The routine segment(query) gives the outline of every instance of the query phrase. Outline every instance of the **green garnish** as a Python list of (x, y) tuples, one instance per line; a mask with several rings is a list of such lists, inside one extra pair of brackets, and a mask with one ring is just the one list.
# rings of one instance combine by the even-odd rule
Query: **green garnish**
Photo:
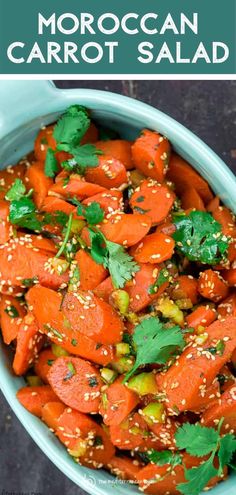
[(72, 212), (69, 216), (68, 222), (67, 223), (66, 230), (65, 234), (64, 239), (60, 248), (55, 256), (56, 258), (60, 257), (63, 253), (66, 247), (67, 243), (68, 242), (71, 230), (73, 217)]
[(166, 464), (170, 464), (173, 468), (178, 465), (182, 464), (182, 458), (180, 454), (181, 453), (171, 451), (169, 450), (158, 451), (152, 450), (152, 452), (147, 454), (150, 461), (160, 466), (162, 466)]
[(103, 221), (105, 214), (99, 203), (93, 201), (90, 205), (86, 206), (82, 205), (79, 201), (74, 198), (71, 201), (72, 203), (77, 205), (77, 213), (79, 216), (83, 216), (89, 225), (95, 225)]
[(222, 232), (221, 226), (213, 217), (210, 213), (198, 211), (193, 211), (188, 215), (182, 214), (173, 216), (175, 227), (176, 225), (176, 230), (172, 236), (176, 242), (176, 249), (179, 251), (191, 261), (197, 261), (206, 264), (214, 265), (220, 262), (226, 254), (229, 244), (229, 240)]
[(88, 378), (89, 386), (92, 387), (92, 388), (97, 386), (98, 384), (97, 378), (92, 376)]
[(11, 318), (15, 318), (19, 317), (19, 313), (17, 309), (16, 309), (14, 305), (9, 305), (11, 306), (7, 306), (4, 310), (6, 314), (7, 313)]
[(34, 278), (22, 279), (22, 282), (21, 282), (23, 286), (27, 287), (31, 287), (35, 284), (38, 283), (38, 278), (36, 277), (32, 277)]
[(48, 148), (46, 157), (44, 171), (46, 176), (52, 178), (57, 174), (58, 170), (58, 163), (55, 155), (55, 151), (54, 151), (50, 148)]
[(26, 192), (26, 188), (21, 179), (17, 178), (5, 196), (5, 199), (9, 201), (15, 201), (20, 199), (24, 196)]
[(48, 366), (52, 366), (54, 362), (54, 360), (52, 359), (51, 359), (47, 360), (47, 362)]
[(71, 342), (72, 345), (75, 346), (77, 345), (77, 340), (76, 339), (72, 339)]
[(166, 282), (167, 282), (170, 276), (170, 275), (167, 269), (165, 268), (163, 268), (159, 273), (157, 278), (155, 282), (149, 287), (148, 292), (150, 294), (155, 294), (162, 285)]
[(178, 351), (183, 350), (185, 343), (181, 330), (179, 326), (175, 326), (166, 328), (160, 320), (156, 317), (150, 317), (145, 319), (138, 325), (135, 328), (133, 336), (133, 341), (136, 347), (136, 360), (134, 365), (130, 371), (125, 376), (125, 382), (132, 376), (139, 366), (153, 363), (164, 364)]
[(66, 381), (73, 377), (76, 374), (76, 370), (72, 362), (68, 362), (66, 363), (69, 371), (63, 379), (63, 381)]

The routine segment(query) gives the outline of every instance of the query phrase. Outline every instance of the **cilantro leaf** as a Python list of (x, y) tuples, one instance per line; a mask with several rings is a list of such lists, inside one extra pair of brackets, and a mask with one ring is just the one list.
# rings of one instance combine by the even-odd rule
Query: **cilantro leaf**
[(236, 453), (236, 438), (231, 434), (226, 434), (220, 441), (220, 446), (218, 454), (219, 459), (220, 469), (219, 475), (221, 474), (225, 465), (230, 465), (230, 462), (234, 453), (235, 451)]
[(77, 146), (77, 147), (70, 150), (74, 157), (74, 159), (76, 163), (82, 171), (88, 167), (97, 167), (99, 162), (98, 161), (98, 155), (102, 155), (102, 151), (98, 150), (94, 144), (83, 144), (85, 145)]
[(173, 237), (176, 242), (176, 249), (186, 256), (190, 260), (213, 265), (219, 263), (223, 258), (227, 251), (229, 243), (229, 239), (222, 233), (221, 225), (216, 221), (209, 212), (193, 211), (188, 215), (173, 215), (174, 223), (176, 227)]
[(15, 318), (19, 317), (19, 313), (17, 309), (14, 305), (8, 305), (4, 310), (11, 318)]
[(103, 235), (99, 232), (95, 232), (91, 229), (89, 229), (89, 232), (91, 244), (91, 255), (95, 262), (99, 264), (103, 264), (106, 262), (107, 250), (106, 244), (106, 240)]
[(61, 116), (54, 128), (53, 136), (57, 143), (64, 143), (69, 145), (73, 144), (74, 145), (80, 142), (82, 138), (87, 131), (90, 125), (90, 119), (88, 115), (87, 111), (84, 107), (73, 105), (67, 109), (65, 113)]
[(166, 282), (167, 282), (170, 276), (170, 275), (167, 269), (165, 268), (163, 268), (159, 273), (157, 278), (155, 282), (148, 288), (148, 293), (151, 294), (155, 294), (161, 286), (162, 285)]
[(5, 199), (9, 201), (17, 200), (21, 199), (24, 195), (26, 191), (26, 188), (21, 179), (17, 178), (5, 196)]
[(9, 219), (12, 224), (16, 224), (21, 227), (27, 229), (40, 231), (42, 227), (41, 223), (37, 217), (35, 212), (36, 208), (33, 202), (30, 198), (23, 196), (22, 198), (17, 200), (13, 200), (10, 205)]
[(187, 482), (178, 484), (177, 489), (184, 495), (198, 495), (208, 483), (212, 477), (217, 476), (217, 470), (214, 466), (212, 456), (208, 460), (200, 465), (200, 466), (189, 469), (185, 469), (185, 475)]
[(186, 449), (189, 454), (195, 456), (201, 457), (208, 454), (212, 452), (216, 445), (218, 440), (218, 432), (213, 428), (204, 427), (199, 424), (194, 424), (186, 423), (179, 427), (175, 435), (176, 444), (179, 449)]
[(182, 464), (182, 458), (180, 454), (178, 452), (174, 452), (169, 450), (158, 451), (152, 450), (151, 453), (147, 454), (150, 461), (160, 466), (162, 466), (166, 464), (170, 464), (173, 468), (178, 465)]
[(178, 326), (174, 326), (166, 329), (157, 317), (151, 317), (146, 319), (145, 319), (138, 325), (135, 328), (133, 336), (133, 341), (137, 350), (136, 360), (134, 365), (130, 371), (125, 376), (125, 382), (129, 379), (138, 368), (139, 366), (152, 363), (165, 364), (177, 349), (182, 349), (185, 344), (180, 327)]
[(77, 211), (78, 215), (84, 216), (84, 217), (89, 225), (94, 225), (100, 223), (104, 218), (104, 211), (101, 207), (99, 203), (95, 202), (93, 202), (89, 205), (88, 206), (84, 206), (79, 202), (77, 202), (78, 208), (77, 206)]
[(47, 177), (54, 178), (54, 177), (58, 171), (58, 164), (57, 160), (55, 156), (55, 152), (50, 148), (48, 148), (46, 157), (44, 170), (45, 174)]

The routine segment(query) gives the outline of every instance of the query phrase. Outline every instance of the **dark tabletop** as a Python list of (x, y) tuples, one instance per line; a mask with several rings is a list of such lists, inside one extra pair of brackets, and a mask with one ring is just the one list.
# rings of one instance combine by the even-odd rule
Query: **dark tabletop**
[[(58, 81), (57, 85), (64, 88), (73, 87), (83, 87), (109, 90), (142, 100), (165, 112), (173, 117), (190, 129), (200, 137), (217, 152), (230, 167), (236, 172), (236, 81), (93, 81), (89, 82), (81, 81)], [(83, 491), (65, 477), (47, 458), (34, 443), (11, 411), (4, 398), (0, 394), (0, 494), (5, 495), (9, 492), (14, 494), (31, 495), (84, 495)]]

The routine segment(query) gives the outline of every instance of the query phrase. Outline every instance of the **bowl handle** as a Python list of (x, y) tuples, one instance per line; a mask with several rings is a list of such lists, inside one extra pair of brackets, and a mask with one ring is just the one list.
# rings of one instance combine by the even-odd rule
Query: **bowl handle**
[(6, 80), (1, 82), (0, 89), (0, 138), (29, 119), (31, 117), (38, 113), (42, 104), (58, 97), (58, 91), (52, 81), (38, 80)]

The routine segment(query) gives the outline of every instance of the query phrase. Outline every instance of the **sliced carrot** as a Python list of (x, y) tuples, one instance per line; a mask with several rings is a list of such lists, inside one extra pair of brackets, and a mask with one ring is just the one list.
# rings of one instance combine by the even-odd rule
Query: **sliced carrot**
[(176, 229), (175, 225), (172, 221), (172, 219), (170, 215), (165, 219), (165, 221), (161, 223), (161, 224), (157, 226), (156, 230), (157, 234), (159, 232), (161, 232), (170, 236), (176, 231)]
[(33, 386), (29, 387), (29, 386), (19, 389), (16, 395), (19, 401), (22, 405), (24, 407), (31, 413), (38, 417), (42, 417), (42, 410), (43, 406), (49, 402), (57, 401), (57, 397), (49, 385), (44, 385), (40, 386)]
[(119, 478), (123, 480), (133, 481), (135, 482), (136, 481), (136, 477), (140, 469), (141, 465), (137, 460), (132, 460), (131, 458), (123, 456), (122, 457), (114, 456), (109, 462), (107, 466), (110, 472)]
[(199, 211), (205, 211), (205, 208), (204, 203), (200, 195), (197, 190), (193, 187), (189, 187), (182, 193), (181, 198), (181, 202), (183, 209), (187, 210), (190, 209), (195, 209)]
[(49, 402), (45, 404), (42, 408), (42, 420), (46, 423), (49, 428), (55, 431), (58, 427), (58, 421), (60, 417), (64, 411), (66, 407), (63, 403), (58, 401), (53, 401), (55, 402)]
[(214, 302), (218, 302), (227, 297), (228, 293), (228, 287), (227, 282), (221, 277), (220, 272), (209, 269), (201, 272), (198, 280), (198, 290), (201, 296)]
[(176, 280), (176, 284), (171, 292), (171, 296), (174, 300), (183, 299), (190, 299), (193, 305), (195, 305), (198, 301), (198, 282), (193, 276), (189, 275), (180, 275)]
[(91, 183), (85, 181), (85, 179), (80, 176), (76, 174), (72, 174), (68, 179), (67, 176), (58, 178), (54, 185), (49, 189), (48, 195), (66, 199), (75, 197), (79, 200), (82, 200), (99, 193), (104, 192), (105, 188), (99, 185)]
[(52, 253), (57, 253), (58, 249), (55, 245), (55, 244), (52, 240), (42, 236), (41, 235), (25, 234), (21, 232), (18, 232), (18, 242), (22, 244), (22, 242), (27, 244), (27, 248), (31, 248), (30, 247), (38, 249)]
[[(192, 344), (187, 347), (178, 359), (178, 366), (172, 365), (166, 373), (156, 375), (157, 384), (160, 391), (166, 393), (167, 407), (170, 412), (191, 410), (193, 403), (196, 408), (196, 400), (200, 391), (209, 387), (219, 371), (230, 358), (236, 346), (236, 318), (229, 317), (223, 321), (216, 321), (209, 326), (206, 330), (208, 336), (204, 345), (198, 345)], [(222, 344), (219, 353), (217, 350), (217, 344)], [(214, 354), (210, 353), (213, 348)]]
[(102, 282), (93, 290), (94, 294), (103, 299), (108, 303), (109, 303), (109, 299), (112, 293), (115, 289), (112, 283), (112, 281), (111, 277), (108, 277)]
[(108, 190), (101, 193), (99, 193), (84, 200), (83, 203), (85, 205), (89, 205), (93, 202), (97, 202), (105, 212), (105, 215), (110, 214), (117, 211), (118, 210), (122, 211), (123, 209), (123, 199), (122, 192), (118, 190)]
[(104, 465), (107, 465), (114, 455), (115, 454), (115, 450), (105, 430), (88, 416), (77, 411), (67, 408), (60, 417), (58, 421), (57, 435), (61, 441), (61, 442), (65, 444), (69, 452), (75, 456), (77, 450), (83, 448), (81, 449), (85, 452), (76, 459), (82, 464), (92, 468), (100, 468)]
[(150, 451), (150, 449), (161, 450), (167, 449), (176, 450), (175, 434), (177, 429), (178, 424), (171, 418), (167, 418), (165, 423), (161, 423), (157, 422), (149, 425), (150, 430), (149, 435), (146, 435), (143, 441), (138, 450), (142, 451), (140, 452)]
[(71, 204), (62, 199), (55, 197), (51, 196), (47, 196), (44, 200), (41, 210), (44, 211), (51, 213), (54, 213), (58, 211), (61, 211), (69, 215), (70, 213), (74, 211), (75, 207)]
[(208, 211), (212, 213), (217, 209), (218, 209), (220, 205), (220, 201), (219, 197), (216, 196), (208, 203), (206, 208), (207, 210)]
[(146, 179), (137, 187), (132, 195), (130, 200), (130, 204), (134, 212), (145, 213), (151, 217), (153, 225), (154, 224), (164, 221), (168, 215), (171, 209), (175, 199), (175, 195), (167, 185), (159, 183), (153, 180)]
[(14, 238), (4, 245), (4, 248), (0, 250), (0, 271), (2, 276), (2, 280), (8, 281), (8, 284), (15, 286), (22, 286), (24, 280), (27, 279), (37, 278), (41, 284), (50, 287), (57, 289), (63, 284), (67, 283), (69, 276), (68, 271), (59, 275), (50, 266), (50, 258), (52, 257), (51, 253), (41, 250), (32, 246), (30, 238), (24, 238), (24, 241), (18, 238)]
[[(220, 390), (221, 392), (225, 392), (227, 389), (233, 385), (236, 385), (236, 379), (235, 377), (227, 365), (225, 365), (219, 372), (219, 373), (217, 376), (218, 381), (220, 385)], [(235, 351), (234, 351), (231, 357), (231, 361), (234, 366), (234, 363)], [(216, 396), (219, 397), (221, 396)]]
[(95, 143), (97, 141), (99, 133), (97, 128), (96, 126), (92, 121), (88, 129), (83, 137), (81, 141), (81, 144), (91, 143)]
[[(169, 282), (164, 282), (159, 289), (152, 289), (157, 279), (161, 269), (158, 265), (156, 265), (149, 263), (139, 263), (140, 270), (134, 274), (135, 275), (132, 280), (126, 284), (125, 289), (128, 293), (130, 297), (129, 310), (135, 312), (141, 311), (143, 309), (155, 299), (160, 296), (163, 291), (167, 288)], [(96, 291), (97, 290), (102, 290), (97, 287)]]
[(220, 419), (224, 417), (223, 425), (222, 425), (224, 433), (236, 433), (236, 383), (227, 388), (220, 398), (215, 401), (215, 404), (212, 405), (203, 413), (201, 421), (204, 425), (208, 426), (212, 426), (216, 427)]
[(39, 210), (41, 208), (47, 195), (50, 188), (53, 184), (53, 180), (45, 175), (44, 170), (44, 163), (40, 162), (34, 162), (28, 169), (25, 176), (27, 187), (28, 190), (33, 189), (33, 200)]
[(101, 230), (107, 239), (118, 244), (122, 244), (127, 247), (132, 246), (141, 240), (148, 232), (151, 226), (151, 219), (148, 215), (144, 214), (144, 215), (136, 213), (137, 214), (129, 214), (119, 213), (113, 215), (107, 220), (101, 224)]
[(227, 282), (229, 287), (236, 287), (236, 268), (230, 268), (229, 270), (225, 270), (222, 272), (222, 276), (225, 281)]
[(213, 195), (209, 187), (207, 182), (194, 170), (185, 160), (178, 155), (174, 153), (172, 153), (167, 174), (167, 179), (174, 183), (176, 192), (179, 197), (187, 190), (191, 187), (195, 188), (198, 193), (204, 202), (206, 204), (213, 199)]
[(127, 418), (131, 411), (135, 408), (139, 401), (138, 395), (127, 387), (122, 383), (123, 377), (119, 377), (121, 378), (116, 379), (114, 383), (108, 387), (102, 396), (102, 400), (100, 404), (100, 408), (99, 411), (103, 418), (105, 424), (110, 426), (113, 425), (118, 425)]
[(37, 357), (38, 353), (42, 346), (44, 341), (44, 336), (39, 333), (39, 327), (37, 321), (32, 313), (28, 313), (23, 319), (18, 331), (17, 338), (16, 350), (13, 362), (13, 369), (16, 375), (21, 375), (25, 374), (28, 369), (32, 364)]
[(236, 316), (236, 292), (235, 292), (231, 294), (218, 305), (217, 310), (219, 317), (219, 319), (223, 319), (227, 317), (228, 316)]
[(170, 145), (168, 140), (156, 132), (144, 129), (134, 143), (132, 147), (132, 158), (136, 168), (141, 171), (144, 175), (148, 176), (162, 183), (169, 163), (170, 149)]
[(128, 183), (127, 173), (125, 167), (122, 162), (111, 156), (107, 155), (99, 155), (99, 161), (98, 166), (93, 168), (89, 166), (86, 170), (85, 177), (88, 182), (94, 183), (108, 189), (117, 188)]
[(5, 244), (9, 240), (13, 230), (11, 225), (9, 221), (9, 203), (3, 200), (0, 200), (0, 244)]
[(196, 398), (195, 403), (193, 402), (191, 407), (191, 411), (197, 414), (200, 414), (207, 408), (216, 401), (217, 397), (220, 397), (220, 387), (219, 382), (217, 378), (215, 378), (212, 383), (206, 389), (204, 388), (200, 390), (199, 389), (198, 395)]
[(96, 148), (102, 151), (105, 155), (109, 155), (118, 160), (124, 165), (127, 170), (133, 169), (134, 165), (132, 160), (131, 147), (132, 143), (130, 141), (117, 139), (118, 140), (97, 141), (95, 144)]
[(60, 400), (70, 407), (84, 413), (97, 413), (99, 406), (102, 382), (99, 371), (90, 363), (77, 357), (61, 356), (51, 366), (47, 376), (50, 385)]
[(34, 368), (36, 375), (40, 377), (43, 382), (47, 384), (48, 382), (48, 373), (51, 368), (52, 365), (56, 359), (56, 358), (51, 349), (52, 348), (48, 348), (41, 351), (36, 359), (34, 364)]
[(217, 317), (217, 314), (215, 309), (210, 307), (209, 305), (201, 305), (196, 308), (192, 313), (186, 316), (186, 321), (188, 326), (192, 328), (196, 329), (200, 326), (206, 327), (210, 325)]
[(8, 345), (14, 340), (15, 340), (19, 331), (19, 327), (22, 321), (22, 319), (26, 313), (26, 309), (24, 305), (19, 300), (10, 295), (2, 295), (0, 299), (0, 323), (2, 335), (4, 343)]
[(26, 169), (26, 162), (22, 160), (19, 164), (12, 166), (10, 166), (5, 169), (0, 171), (0, 179), (1, 183), (0, 192), (0, 200), (4, 200), (7, 192), (11, 187), (17, 178), (24, 180), (25, 173)]
[(171, 258), (173, 254), (175, 243), (171, 237), (166, 235), (162, 233), (154, 233), (147, 236), (136, 246), (131, 249), (131, 253), (134, 258), (137, 262), (144, 263), (160, 263)]
[(34, 152), (37, 160), (44, 161), (45, 161), (47, 153), (47, 151), (49, 147), (53, 149), (54, 151), (56, 148), (56, 142), (53, 136), (54, 125), (50, 125), (40, 130), (36, 138), (34, 146)]
[(216, 209), (214, 209), (213, 214), (214, 219), (220, 223), (222, 227), (223, 234), (227, 235), (225, 236), (230, 236), (234, 238), (236, 237), (236, 227), (233, 213), (227, 208), (223, 206), (220, 206)]
[(142, 417), (138, 412), (136, 412), (129, 416), (120, 423), (113, 422), (115, 423), (110, 426), (110, 437), (113, 444), (118, 448), (124, 450), (138, 449), (143, 443), (145, 438), (148, 434), (148, 428), (146, 423)]
[(102, 265), (95, 262), (88, 252), (82, 249), (80, 249), (76, 254), (75, 259), (78, 264), (80, 280), (80, 290), (91, 290), (95, 288), (107, 277), (108, 273), (106, 269)]
[(105, 365), (112, 361), (114, 355), (112, 346), (103, 345), (82, 334), (71, 326), (70, 322), (62, 310), (62, 295), (54, 291), (41, 286), (33, 286), (28, 292), (26, 297), (28, 305), (33, 308), (32, 309), (40, 326), (40, 330), (49, 337), (51, 341), (59, 345), (72, 354), (83, 357), (100, 364)]

